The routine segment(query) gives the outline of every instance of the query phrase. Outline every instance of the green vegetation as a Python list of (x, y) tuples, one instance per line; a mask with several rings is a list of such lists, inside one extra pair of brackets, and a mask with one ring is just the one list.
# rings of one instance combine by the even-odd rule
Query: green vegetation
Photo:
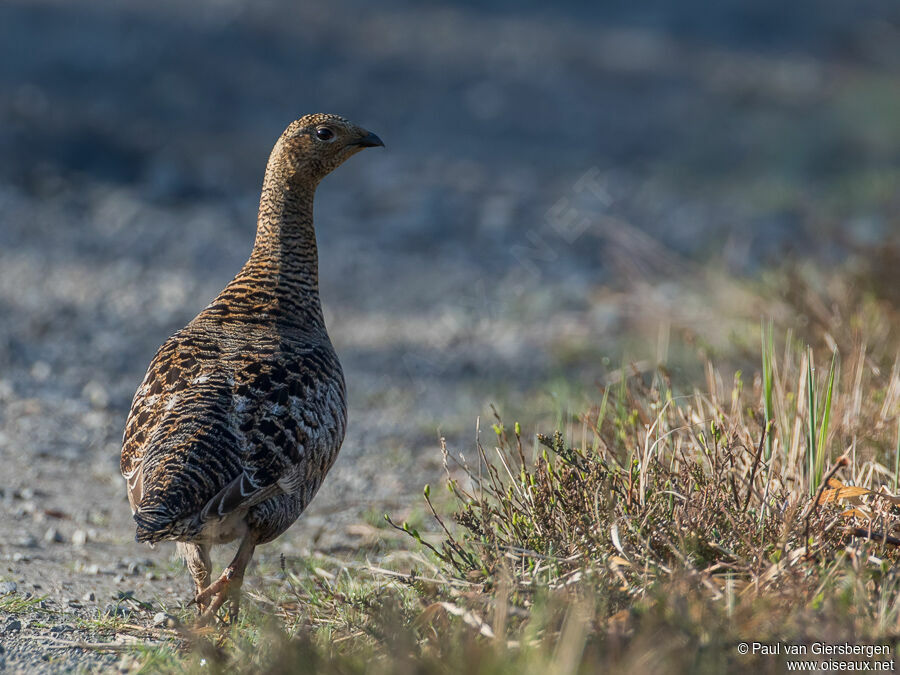
[(36, 596), (26, 597), (15, 594), (8, 594), (10, 595), (0, 596), (0, 615), (9, 614), (17, 614), (26, 612), (36, 607), (40, 607), (41, 603), (45, 598)]

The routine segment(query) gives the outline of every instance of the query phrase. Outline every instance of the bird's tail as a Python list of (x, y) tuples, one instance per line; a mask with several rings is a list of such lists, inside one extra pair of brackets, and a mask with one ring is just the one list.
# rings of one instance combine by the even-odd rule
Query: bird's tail
[(134, 513), (133, 517), (136, 523), (136, 534), (135, 538), (137, 542), (141, 542), (154, 543), (168, 538), (171, 533), (173, 522), (172, 515), (163, 509), (140, 508)]

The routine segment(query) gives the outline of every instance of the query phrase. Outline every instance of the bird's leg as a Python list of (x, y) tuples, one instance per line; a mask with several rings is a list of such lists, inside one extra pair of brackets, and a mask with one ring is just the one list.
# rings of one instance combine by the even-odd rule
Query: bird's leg
[(198, 627), (206, 625), (217, 613), (226, 600), (231, 599), (231, 621), (236, 620), (239, 607), (239, 595), (246, 567), (252, 557), (256, 544), (256, 538), (248, 532), (242, 539), (237, 553), (232, 561), (225, 569), (220, 577), (196, 596), (194, 600), (199, 606), (209, 604), (199, 617), (195, 625)]
[[(176, 547), (179, 553), (185, 561), (195, 585), (198, 597), (207, 587), (210, 579), (211, 562), (209, 554), (210, 548), (209, 544), (201, 544), (190, 542), (177, 542)], [(198, 609), (201, 615), (205, 609), (205, 605), (198, 603)]]

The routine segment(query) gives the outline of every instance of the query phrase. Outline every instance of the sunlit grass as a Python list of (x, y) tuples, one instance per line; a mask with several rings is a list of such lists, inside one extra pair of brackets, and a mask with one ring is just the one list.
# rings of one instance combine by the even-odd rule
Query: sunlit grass
[(46, 596), (37, 596), (27, 597), (17, 594), (11, 594), (0, 596), (0, 615), (5, 614), (17, 614), (27, 612), (35, 609), (40, 608), (42, 601), (46, 599)]

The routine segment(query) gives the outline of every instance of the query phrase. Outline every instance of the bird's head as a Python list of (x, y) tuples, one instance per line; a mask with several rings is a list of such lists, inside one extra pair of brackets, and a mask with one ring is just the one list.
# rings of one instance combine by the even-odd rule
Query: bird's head
[(270, 168), (282, 173), (281, 178), (291, 183), (309, 181), (315, 184), (350, 157), (366, 147), (384, 147), (383, 143), (377, 135), (337, 115), (318, 113), (304, 116), (289, 125), (276, 144), (269, 161)]

